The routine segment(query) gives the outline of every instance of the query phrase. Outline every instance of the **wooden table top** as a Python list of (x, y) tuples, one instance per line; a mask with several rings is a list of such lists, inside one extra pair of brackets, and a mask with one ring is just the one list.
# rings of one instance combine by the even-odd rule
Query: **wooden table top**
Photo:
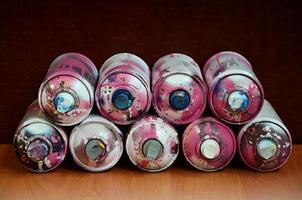
[(229, 167), (221, 171), (213, 173), (200, 172), (188, 166), (184, 166), (180, 163), (177, 163), (167, 170), (159, 173), (149, 173), (140, 171), (124, 160), (111, 170), (103, 173), (90, 173), (77, 168), (71, 161), (69, 155), (66, 162), (60, 167), (54, 171), (47, 173), (41, 174), (30, 172), (23, 168), (18, 162), (15, 156), (11, 145), (0, 145), (0, 200), (13, 199), (37, 199), (41, 200), (46, 199), (58, 200), (63, 199), (78, 199), (82, 200), (95, 199), (159, 199), (171, 199), (175, 200), (180, 199), (241, 199), (239, 200), (249, 199), (253, 200), (258, 199), (272, 199), (276, 200), (281, 199), (302, 199), (302, 145), (295, 145), (291, 157), (285, 166), (277, 171), (269, 173), (254, 172), (240, 165)]

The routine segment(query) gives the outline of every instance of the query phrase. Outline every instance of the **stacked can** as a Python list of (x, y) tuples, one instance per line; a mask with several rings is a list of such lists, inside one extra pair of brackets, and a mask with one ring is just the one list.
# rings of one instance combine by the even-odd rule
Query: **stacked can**
[[(204, 80), (198, 64), (187, 55), (175, 53), (164, 56), (155, 63), (152, 72), (152, 83), (153, 97), (150, 90), (150, 71), (147, 64), (140, 58), (135, 55), (127, 53), (119, 53), (106, 60), (100, 70), (100, 75), (94, 96), (94, 91), (98, 75), (95, 65), (86, 57), (77, 53), (67, 53), (58, 57), (52, 62), (39, 90), (38, 99), (30, 105), (15, 134), (13, 145), (17, 156), (24, 167), (35, 172), (44, 172), (52, 170), (61, 164), (65, 157), (68, 145), (66, 133), (59, 125), (66, 126), (78, 125), (74, 127), (69, 139), (69, 145), (72, 157), (79, 166), (89, 171), (98, 172), (110, 169), (120, 160), (123, 152), (123, 134), (114, 123), (125, 125), (134, 123), (129, 130), (126, 140), (126, 148), (127, 154), (132, 163), (144, 171), (155, 172), (161, 171), (169, 167), (177, 158), (179, 150), (178, 134), (170, 123), (178, 125), (191, 123), (185, 130), (182, 137), (182, 150), (187, 161), (198, 170), (207, 171), (216, 171), (224, 168), (231, 162), (236, 150), (236, 140), (234, 134), (230, 128), (219, 120), (236, 125), (243, 125), (240, 129), (237, 139), (237, 148), (241, 158), (248, 166), (257, 171), (273, 171), (285, 164), (291, 152), (292, 144), (290, 133), (272, 107), (264, 98), (263, 88), (253, 71), (252, 67), (248, 60), (238, 53), (227, 51), (216, 54), (207, 61), (203, 69)], [(205, 109), (207, 99), (212, 111), (219, 119), (211, 117), (200, 117)], [(154, 107), (159, 116), (144, 116), (150, 108), (152, 97)], [(106, 118), (96, 115), (90, 114), (94, 103), (94, 97), (99, 111)]]
[(174, 53), (165, 56), (159, 59), (154, 65), (152, 71), (153, 105), (158, 115), (173, 124), (187, 124), (199, 118), (204, 111), (206, 104), (207, 88), (203, 80), (199, 65), (191, 58), (183, 54)]
[(102, 66), (100, 70), (100, 76), (97, 87), (95, 97), (98, 109), (99, 109), (100, 113), (108, 119), (118, 124), (130, 124), (138, 120), (144, 116), (150, 108), (151, 102), (150, 79), (150, 70), (146, 63), (140, 58), (132, 54), (126, 53), (120, 53), (109, 58)]
[(87, 117), (92, 109), (94, 101), (94, 90), (97, 79), (98, 73), (96, 68), (92, 61), (83, 55), (76, 53), (66, 53), (56, 58), (51, 64), (42, 84), (40, 86), (38, 99), (41, 108), (54, 122), (60, 125), (69, 126), (77, 124)]
[(255, 170), (260, 171), (272, 171), (277, 169), (284, 165), (288, 159), (290, 155), (292, 147), (292, 142), (290, 134), (288, 130), (279, 117), (269, 102), (265, 101), (263, 106), (260, 112), (255, 119), (254, 119), (249, 123), (245, 125), (240, 129), (237, 140), (238, 148), (239, 153), (243, 161), (250, 167)]
[(233, 124), (243, 124), (252, 120), (259, 112), (263, 104), (264, 98), (264, 94), (262, 86), (253, 71), (251, 65), (248, 60), (241, 55), (234, 52), (226, 51), (214, 55), (207, 61), (203, 69), (203, 74), (209, 89), (208, 101), (211, 109), (214, 114), (225, 122)]
[(169, 124), (160, 118), (155, 116), (146, 116), (137, 122), (131, 127), (127, 136), (126, 143), (126, 149), (128, 156), (132, 163), (142, 170), (152, 172), (156, 172), (161, 171), (169, 167), (175, 160), (178, 154), (179, 150), (179, 145), (178, 136), (176, 130)]
[(15, 134), (13, 142), (14, 150), (18, 158), (24, 167), (32, 171), (37, 172), (45, 172), (50, 171), (54, 169), (61, 164), (64, 159), (67, 152), (67, 138), (66, 134), (64, 130), (58, 126), (53, 124), (41, 110), (39, 106), (37, 99), (29, 107), (25, 115), (19, 125)]
[(204, 117), (197, 120), (190, 124), (185, 130), (183, 134), (182, 143), (182, 147), (184, 155), (187, 160), (191, 165), (200, 170), (205, 171), (216, 171), (221, 169), (225, 167), (229, 164), (233, 157), (235, 153), (236, 147), (236, 142), (234, 134), (232, 130), (227, 126), (214, 118), (210, 117)]
[(69, 143), (70, 150), (73, 158), (78, 165), (86, 170), (95, 172), (108, 170), (114, 166), (118, 162), (122, 155), (123, 151), (123, 147), (122, 134), (120, 130), (115, 125), (104, 118), (97, 115), (90, 115), (80, 124), (75, 127), (72, 132), (70, 136)]

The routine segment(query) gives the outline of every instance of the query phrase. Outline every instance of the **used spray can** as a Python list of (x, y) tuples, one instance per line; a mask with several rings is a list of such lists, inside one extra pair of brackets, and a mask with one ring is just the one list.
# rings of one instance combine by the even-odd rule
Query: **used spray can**
[(227, 166), (231, 161), (234, 156), (236, 149), (236, 140), (233, 131), (226, 125), (216, 119), (212, 117), (203, 117), (191, 123), (185, 130), (182, 139), (182, 147), (184, 155), (187, 161), (194, 167), (199, 170), (206, 171), (216, 171), (221, 169)]
[(156, 172), (161, 171), (167, 168), (174, 162), (177, 157), (179, 150), (179, 143), (177, 133), (175, 129), (169, 124), (160, 118), (155, 116), (146, 116), (137, 122), (130, 128), (129, 133), (126, 140), (126, 150), (129, 157), (132, 163), (142, 170), (152, 172)]
[(154, 65), (152, 71), (153, 104), (155, 109), (159, 116), (165, 119), (172, 124), (187, 124), (199, 118), (205, 109), (207, 97), (207, 88), (198, 65), (192, 58), (183, 54), (173, 53), (160, 58)]
[(150, 107), (151, 103), (150, 78), (150, 71), (148, 66), (142, 59), (135, 55), (128, 53), (119, 53), (107, 59), (100, 69), (100, 76), (97, 87), (95, 97), (97, 106), (101, 114), (111, 121), (123, 125), (130, 124), (142, 118), (146, 114)]
[(111, 168), (119, 161), (121, 157), (123, 152), (123, 148), (122, 133), (113, 123), (102, 117), (97, 115), (90, 115), (82, 122), (74, 128), (70, 136), (69, 143), (70, 151), (75, 162), (81, 167), (86, 170), (94, 172), (98, 172), (107, 170)]
[(83, 55), (76, 53), (67, 53), (59, 56), (52, 62), (49, 69), (39, 90), (39, 103), (42, 110), (56, 123), (63, 126), (70, 126), (79, 123), (87, 117), (92, 109), (94, 101), (94, 90), (97, 79), (98, 73), (96, 68), (92, 61)]
[(240, 156), (247, 166), (255, 170), (260, 171), (272, 171), (277, 169), (284, 165), (288, 159), (290, 155), (292, 147), (292, 143), (291, 136), (288, 130), (279, 117), (276, 112), (273, 108), (270, 103), (265, 100), (264, 104), (259, 114), (250, 122), (242, 127), (239, 132), (237, 139), (238, 149)]
[(45, 172), (50, 171), (54, 169), (60, 165), (64, 159), (67, 152), (67, 147), (68, 143), (66, 134), (64, 130), (58, 126), (52, 123), (40, 109), (38, 101), (36, 100), (29, 106), (24, 117), (23, 118), (18, 127), (14, 137), (13, 144), (14, 150), (18, 159), (19, 159), (22, 165), (29, 170), (36, 172)]
[(203, 69), (203, 74), (209, 89), (208, 101), (211, 109), (214, 114), (222, 120), (231, 124), (243, 124), (252, 120), (259, 112), (263, 104), (264, 98), (264, 94), (262, 86), (253, 71), (251, 65), (248, 60), (241, 55), (237, 53), (229, 51), (225, 51), (214, 55), (207, 61)]

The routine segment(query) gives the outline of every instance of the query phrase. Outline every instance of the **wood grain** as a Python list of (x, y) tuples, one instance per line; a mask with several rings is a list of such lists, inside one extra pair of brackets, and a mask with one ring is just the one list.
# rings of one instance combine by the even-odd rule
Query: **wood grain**
[(151, 66), (159, 57), (172, 52), (181, 52), (192, 56), (197, 62), (202, 67), (210, 56), (222, 50), (231, 50), (239, 52), (249, 59), (253, 66), (256, 73), (264, 87), (266, 97), (276, 109), (293, 135), (293, 143), (302, 143), (302, 134), (296, 131), (300, 129), (302, 108), (299, 101), (302, 97), (301, 83), (302, 65), (302, 27), (301, 22), (302, 16), (301, 7), (298, 2), (293, 2), (271, 0), (265, 1), (224, 1), (177, 0), (169, 1), (161, 0), (119, 1), (114, 0), (106, 1), (58, 1), (46, 0), (40, 1), (2, 0), (0, 8), (0, 86), (1, 90), (0, 107), (0, 124), (1, 128), (0, 143), (11, 143), (14, 132), (28, 105), (36, 98), (39, 86), (52, 60), (63, 52), (80, 52), (91, 58), (98, 67), (110, 56), (118, 52), (131, 52), (140, 56)]
[(49, 173), (39, 174), (28, 171), (21, 166), (16, 159), (12, 150), (11, 145), (0, 145), (0, 199), (3, 200), (24, 199), (22, 200), (33, 199), (45, 200), (50, 199), (63, 200), (68, 199), (72, 200), (105, 199), (155, 199), (164, 200), (171, 199), (175, 200), (192, 199), (213, 199), (252, 200), (259, 199), (263, 200), (270, 199), (278, 200), (285, 199), (298, 200), (302, 199), (301, 184), (302, 186), (302, 145), (295, 145), (291, 157), (285, 166), (277, 171), (269, 173), (263, 173), (255, 172), (243, 167), (242, 163), (234, 164), (230, 167), (218, 172), (210, 173), (200, 172), (188, 166), (182, 161), (175, 164), (170, 168), (165, 171), (158, 173), (149, 173), (140, 171), (132, 166), (129, 162), (125, 160), (109, 171), (101, 173), (90, 173), (77, 168), (74, 163), (67, 159), (63, 166)]

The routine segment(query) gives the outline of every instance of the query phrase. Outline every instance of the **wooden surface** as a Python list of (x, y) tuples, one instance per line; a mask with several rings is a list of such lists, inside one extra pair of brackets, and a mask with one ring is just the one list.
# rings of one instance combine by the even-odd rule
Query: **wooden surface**
[(166, 200), (170, 199), (174, 200), (195, 199), (220, 199), (243, 200), (247, 199), (276, 200), (282, 199), (287, 200), (302, 200), (302, 145), (295, 145), (291, 157), (285, 166), (276, 172), (266, 173), (255, 172), (243, 167), (242, 163), (236, 163), (222, 171), (211, 173), (200, 172), (179, 161), (170, 168), (165, 171), (158, 173), (149, 173), (140, 171), (133, 166), (125, 159), (110, 171), (99, 173), (90, 173), (82, 170), (77, 167), (68, 160), (60, 167), (54, 171), (47, 173), (41, 174), (30, 172), (21, 167), (16, 159), (12, 150), (11, 145), (0, 145), (0, 200), (20, 199), (25, 200), (30, 199), (73, 200), (77, 199), (81, 200), (96, 199), (127, 199), (136, 200), (149, 199)]
[(296, 131), (300, 129), (302, 108), (299, 104), (302, 97), (301, 83), (302, 65), (302, 15), (300, 1), (294, 2), (272, 0), (262, 1), (225, 1), (175, 0), (171, 1), (163, 0), (118, 1), (114, 0), (104, 1), (100, 0), (88, 1), (68, 1), (2, 0), (0, 7), (0, 86), (1, 90), (0, 107), (0, 143), (11, 143), (14, 132), (27, 107), (37, 96), (39, 86), (52, 60), (63, 52), (79, 52), (89, 56), (98, 67), (109, 57), (118, 52), (131, 52), (140, 56), (151, 66), (159, 57), (172, 52), (179, 52), (187, 54), (193, 57), (201, 67), (211, 55), (223, 50), (232, 50), (243, 54), (252, 64), (256, 73), (264, 87), (266, 97), (276, 109), (292, 134), (294, 143), (302, 143), (302, 134)]

